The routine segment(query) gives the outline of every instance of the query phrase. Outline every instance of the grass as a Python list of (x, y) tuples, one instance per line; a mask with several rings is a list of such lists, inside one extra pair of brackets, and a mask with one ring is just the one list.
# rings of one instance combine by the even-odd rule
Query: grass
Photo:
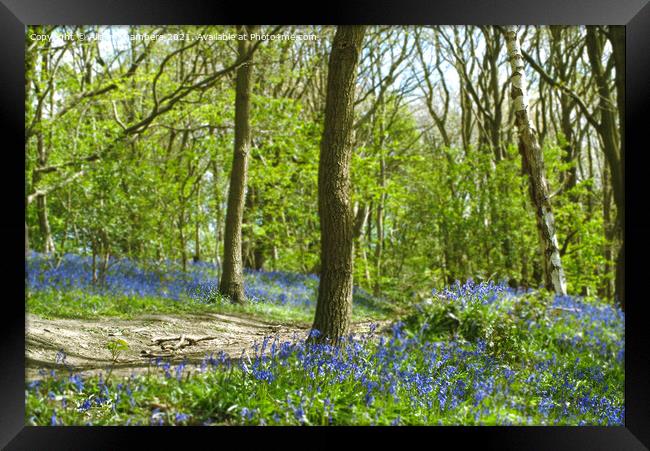
[[(182, 272), (171, 262), (148, 269), (127, 260), (116, 260), (103, 281), (92, 282), (91, 259), (68, 254), (59, 260), (40, 254), (33, 253), (27, 263), (28, 283), (27, 311), (45, 318), (68, 318), (91, 319), (102, 317), (134, 318), (142, 314), (226, 313), (245, 315), (260, 319), (288, 324), (310, 325), (314, 317), (318, 283), (317, 276), (280, 272), (250, 271), (245, 272), (246, 293), (249, 301), (246, 305), (236, 305), (221, 297), (217, 291), (218, 270), (209, 263), (190, 265), (188, 272)], [(384, 301), (378, 300), (357, 287), (354, 293), (353, 321), (378, 320), (387, 318), (392, 310), (391, 305)]]
[(207, 358), (199, 371), (190, 372), (183, 365), (171, 366), (162, 362), (152, 374), (105, 382), (99, 377), (84, 379), (74, 375), (53, 375), (28, 385), (26, 391), (28, 424), (219, 425), (302, 425), (389, 425), (393, 424), (422, 425), (568, 424), (617, 425), (623, 422), (622, 366), (608, 364), (596, 353), (580, 349), (561, 355), (540, 351), (533, 360), (519, 363), (507, 363), (483, 344), (464, 341), (428, 342), (417, 336), (410, 337), (398, 325), (389, 336), (376, 342), (366, 337), (349, 340), (341, 350), (323, 345), (309, 347), (303, 342), (291, 343), (265, 342), (252, 359), (235, 364), (222, 357)]
[[(48, 319), (61, 318), (94, 319), (105, 317), (135, 318), (141, 315), (148, 314), (221, 313), (245, 315), (258, 319), (286, 324), (310, 325), (313, 320), (315, 312), (314, 306), (301, 307), (297, 306), (286, 306), (263, 302), (252, 302), (245, 305), (233, 304), (226, 300), (218, 298), (208, 303), (190, 299), (178, 301), (157, 297), (117, 296), (98, 294), (88, 294), (78, 290), (68, 291), (47, 290), (31, 293), (28, 300), (28, 312)], [(365, 321), (386, 319), (388, 314), (384, 311), (376, 311), (360, 305), (353, 313), (352, 321)]]
[[(309, 345), (303, 341), (282, 342), (269, 336), (238, 361), (227, 359), (225, 354), (207, 356), (199, 369), (160, 361), (152, 362), (151, 373), (127, 378), (95, 376), (85, 378), (66, 369), (64, 354), (59, 357), (60, 369), (42, 373), (40, 380), (26, 382), (26, 422), (35, 425), (506, 425), (624, 425), (624, 315), (617, 307), (598, 301), (538, 292), (515, 293), (500, 285), (459, 283), (418, 305), (384, 334), (347, 337), (343, 346)], [(301, 275), (256, 275), (253, 286), (268, 294), (267, 300), (244, 307), (156, 297), (126, 297), (119, 302), (108, 294), (73, 294), (82, 288), (34, 291), (29, 303), (34, 312), (77, 315), (137, 314), (146, 309), (161, 311), (173, 305), (176, 312), (238, 307), (243, 312), (300, 320), (300, 308), (311, 319), (310, 302), (279, 302), (284, 291), (299, 301), (309, 285)], [(356, 311), (368, 307), (369, 301), (357, 299)]]

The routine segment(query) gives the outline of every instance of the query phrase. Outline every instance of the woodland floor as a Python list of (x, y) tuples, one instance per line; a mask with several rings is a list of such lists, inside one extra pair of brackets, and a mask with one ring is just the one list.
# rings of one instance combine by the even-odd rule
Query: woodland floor
[[(251, 353), (255, 342), (260, 343), (265, 336), (277, 336), (280, 342), (306, 337), (309, 330), (308, 325), (283, 324), (240, 315), (209, 313), (176, 315), (168, 314), (144, 315), (131, 319), (111, 318), (89, 319), (45, 319), (32, 314), (26, 315), (26, 380), (39, 379), (39, 369), (68, 369), (76, 373), (89, 374), (105, 373), (112, 367), (115, 376), (128, 376), (134, 373), (145, 373), (153, 369), (153, 361), (157, 356), (173, 364), (185, 361), (188, 367), (199, 366), (206, 355), (224, 352), (232, 359), (240, 359), (242, 352)], [(128, 345), (128, 350), (122, 351), (114, 363), (106, 344), (115, 339), (124, 340)], [(353, 328), (354, 333), (368, 332), (371, 321), (354, 323)], [(63, 364), (57, 361), (58, 351), (63, 351), (66, 357)]]

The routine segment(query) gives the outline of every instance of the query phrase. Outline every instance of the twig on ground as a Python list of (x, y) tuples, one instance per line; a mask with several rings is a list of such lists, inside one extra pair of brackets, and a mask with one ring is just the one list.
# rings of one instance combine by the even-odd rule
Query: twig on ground
[[(195, 337), (188, 337), (184, 334), (180, 336), (151, 338), (151, 340), (154, 345), (160, 345), (162, 350), (178, 350), (195, 344), (201, 341), (213, 340), (219, 338), (215, 336)], [(176, 341), (178, 342), (170, 345), (167, 345), (164, 343)]]

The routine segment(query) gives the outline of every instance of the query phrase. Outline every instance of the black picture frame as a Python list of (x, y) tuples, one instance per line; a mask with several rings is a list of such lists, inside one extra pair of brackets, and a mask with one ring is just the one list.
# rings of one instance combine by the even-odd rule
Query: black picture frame
[[(25, 349), (24, 295), (20, 267), (15, 264), (23, 254), (24, 193), (19, 193), (24, 180), (24, 160), (21, 154), (24, 142), (24, 31), (27, 24), (223, 24), (246, 23), (275, 24), (334, 24), (355, 23), (378, 24), (556, 24), (579, 25), (593, 24), (626, 25), (626, 146), (632, 150), (626, 157), (626, 239), (628, 243), (626, 289), (625, 427), (460, 427), (426, 428), (354, 428), (368, 447), (372, 441), (383, 442), (389, 434), (410, 442), (414, 433), (429, 447), (438, 446), (443, 438), (452, 440), (455, 447), (474, 441), (482, 448), (512, 449), (633, 450), (650, 448), (650, 328), (646, 323), (643, 294), (645, 270), (644, 259), (650, 222), (644, 219), (645, 192), (643, 155), (648, 147), (646, 133), (650, 95), (650, 5), (647, 0), (448, 0), (427, 3), (404, 0), (390, 2), (365, 0), (337, 5), (332, 3), (283, 5), (277, 2), (256, 5), (218, 0), (207, 1), (59, 0), (0, 0), (0, 125), (3, 129), (2, 176), (3, 209), (0, 214), (0, 230), (5, 252), (0, 264), (5, 278), (3, 312), (7, 319), (0, 330), (0, 392), (0, 445), (9, 449), (120, 449), (135, 446), (136, 438), (144, 438), (150, 448), (176, 440), (190, 445), (198, 439), (219, 445), (249, 428), (220, 428), (217, 435), (209, 428), (38, 427), (25, 427), (24, 385)], [(279, 446), (337, 446), (337, 439), (332, 435), (329, 441), (315, 442), (298, 435), (324, 432), (320, 428), (292, 430), (290, 439), (283, 428), (257, 428), (254, 433)], [(349, 432), (353, 428), (334, 428), (336, 433)]]

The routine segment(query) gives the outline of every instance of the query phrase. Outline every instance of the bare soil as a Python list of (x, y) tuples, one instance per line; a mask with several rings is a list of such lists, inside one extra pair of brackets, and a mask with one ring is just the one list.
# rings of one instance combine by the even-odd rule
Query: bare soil
[[(153, 363), (157, 356), (172, 363), (185, 361), (189, 367), (200, 365), (206, 355), (224, 352), (232, 359), (241, 358), (242, 352), (250, 354), (254, 342), (261, 343), (265, 336), (276, 337), (281, 341), (287, 341), (306, 338), (309, 327), (272, 323), (254, 318), (230, 314), (203, 313), (178, 315), (144, 315), (134, 319), (104, 318), (94, 320), (76, 319), (45, 319), (29, 313), (26, 318), (26, 380), (39, 379), (39, 369), (71, 370), (76, 373), (87, 374), (106, 373), (113, 366), (112, 375), (123, 376), (151, 371), (156, 367)], [(124, 340), (128, 346), (114, 362), (107, 345), (112, 340)], [(355, 323), (353, 329), (356, 334), (369, 331), (370, 322)], [(62, 364), (56, 357), (60, 350), (65, 354), (65, 360)]]

